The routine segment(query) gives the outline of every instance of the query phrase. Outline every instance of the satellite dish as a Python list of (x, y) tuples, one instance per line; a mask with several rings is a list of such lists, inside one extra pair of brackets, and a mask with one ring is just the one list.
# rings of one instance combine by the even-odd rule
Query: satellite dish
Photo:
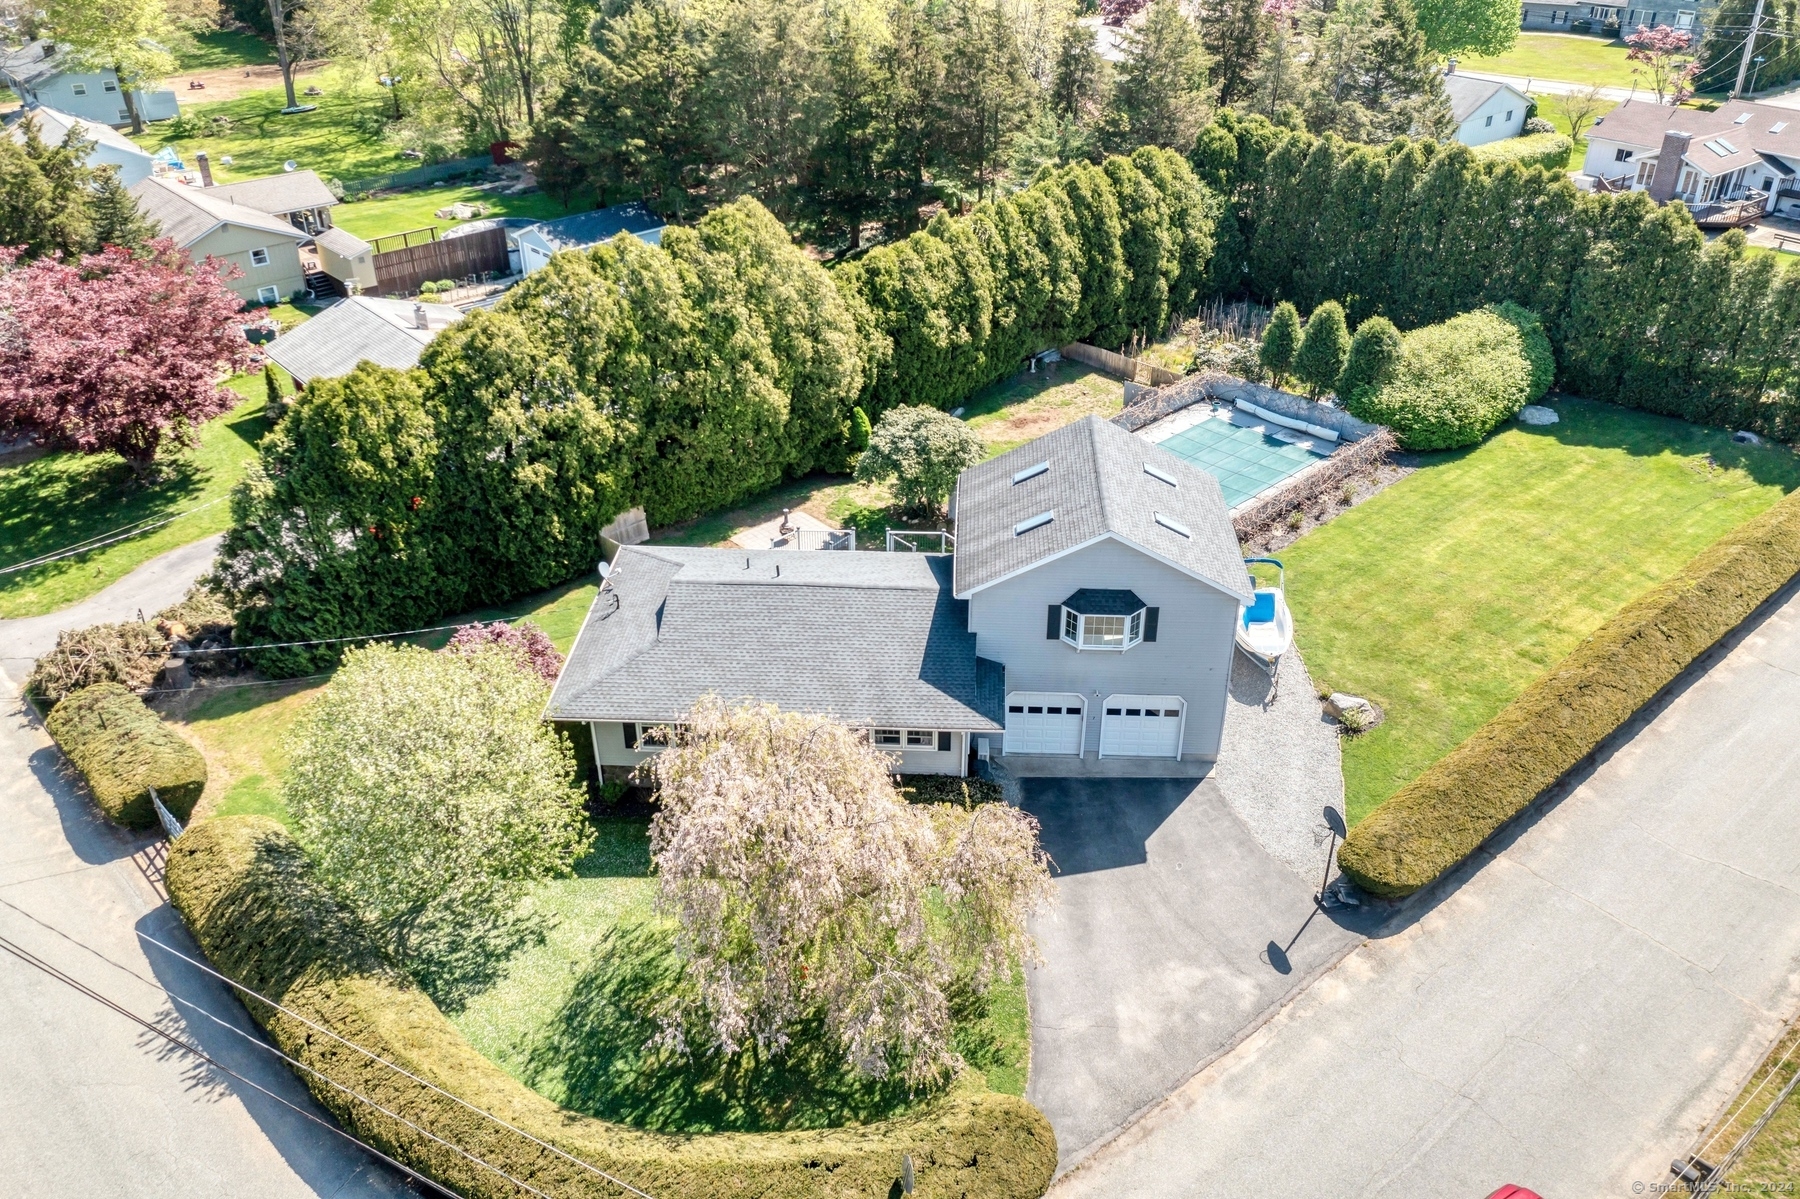
[(610, 563), (603, 560), (598, 564), (598, 573), (603, 580), (609, 578), (612, 569)]
[(283, 165), (283, 170), (286, 172), (293, 172), (297, 167), (297, 163), (293, 160), (287, 160)]

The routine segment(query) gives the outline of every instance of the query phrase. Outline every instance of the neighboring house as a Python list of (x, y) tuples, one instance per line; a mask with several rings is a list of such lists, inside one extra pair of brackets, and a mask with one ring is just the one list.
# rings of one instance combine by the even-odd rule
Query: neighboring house
[(90, 167), (109, 166), (116, 168), (120, 183), (129, 188), (153, 173), (153, 160), (151, 155), (108, 125), (40, 105), (22, 114), (7, 127), (14, 139), (22, 142), (24, 138), (23, 120), (28, 117), (34, 120), (40, 137), (48, 144), (60, 144), (71, 131), (94, 144), (85, 161)]
[(195, 156), (203, 185), (209, 193), (233, 203), (279, 217), (309, 234), (317, 234), (332, 227), (330, 210), (340, 201), (313, 170), (299, 170), (227, 184), (213, 183), (207, 154), (203, 151)]
[[(1531, 29), (1546, 28), (1566, 31), (1573, 27), (1576, 31), (1613, 34), (1621, 32), (1629, 34), (1641, 26), (1652, 28), (1662, 25), (1693, 34), (1697, 43), (1701, 34), (1707, 11), (1714, 6), (1713, 0), (1688, 6), (1663, 9), (1646, 7), (1551, 4), (1533, 0), (1526, 0), (1521, 28)], [(1539, 22), (1560, 13), (1566, 18), (1562, 24), (1544, 24)]]
[[(87, 70), (73, 65), (69, 53), (50, 39), (39, 39), (0, 56), (0, 83), (12, 87), (26, 108), (42, 106), (114, 128), (128, 124), (131, 118), (114, 69)], [(169, 119), (179, 115), (175, 92), (170, 89), (133, 90), (140, 118), (147, 121)]]
[(639, 202), (632, 202), (533, 225), (519, 232), (516, 241), (520, 252), (522, 273), (528, 275), (543, 267), (556, 252), (588, 249), (623, 233), (629, 233), (652, 245), (659, 245), (666, 222)]
[(197, 260), (211, 255), (237, 265), (243, 273), (227, 284), (248, 303), (273, 304), (288, 298), (306, 287), (299, 248), (310, 236), (277, 216), (220, 198), (215, 189), (193, 187), (152, 176), (130, 188), (144, 214), (158, 223), (162, 235), (171, 238)]
[(355, 296), (335, 304), (271, 341), (265, 348), (265, 354), (303, 386), (318, 378), (330, 378), (348, 374), (362, 361), (399, 369), (416, 367), (421, 354), (439, 332), (460, 320), (464, 314), (452, 306), (382, 298)]
[(1744, 223), (1766, 213), (1800, 216), (1800, 111), (1743, 101), (1728, 101), (1713, 112), (1659, 105), (1651, 101), (1626, 101), (1597, 121), (1589, 132), (1582, 173), (1591, 184), (1609, 190), (1647, 190), (1656, 200), (1682, 199), (1702, 222)]
[(615, 778), (660, 749), (646, 731), (675, 721), (703, 694), (770, 701), (786, 709), (821, 712), (867, 730), (874, 744), (895, 754), (899, 772), (962, 774), (984, 748), (1021, 774), (1198, 774), (1218, 755), (1238, 616), (1252, 591), (1220, 487), (1214, 477), (1119, 427), (1090, 416), (962, 473), (955, 492), (955, 555), (628, 546), (618, 551), (551, 698), (548, 719), (588, 723), (597, 762)]
[(1453, 59), (1443, 81), (1456, 125), (1455, 140), (1465, 145), (1474, 146), (1520, 135), (1531, 102), (1528, 97), (1508, 84), (1496, 80), (1458, 74)]

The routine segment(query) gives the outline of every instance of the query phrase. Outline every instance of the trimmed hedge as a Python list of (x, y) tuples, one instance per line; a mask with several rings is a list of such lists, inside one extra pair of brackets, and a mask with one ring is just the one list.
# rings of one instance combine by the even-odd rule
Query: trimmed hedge
[(1479, 730), (1352, 828), (1339, 853), (1339, 865), (1358, 885), (1379, 895), (1402, 896), (1423, 887), (1456, 865), (1578, 763), (1710, 647), (1735, 628), (1800, 571), (1800, 492), (1714, 542), (1674, 577), (1631, 603)]
[(151, 786), (171, 814), (185, 823), (204, 789), (208, 770), (202, 754), (123, 686), (108, 681), (69, 693), (46, 719), (46, 729), (83, 776), (97, 804), (111, 820), (134, 829), (149, 828), (159, 823), (149, 795)]
[(1572, 139), (1558, 132), (1530, 134), (1491, 142), (1472, 147), (1475, 157), (1485, 162), (1498, 163), (1513, 163), (1523, 167), (1541, 167), (1553, 170), (1563, 169), (1573, 148)]
[(1345, 402), (1355, 417), (1392, 428), (1402, 448), (1417, 451), (1452, 449), (1474, 444), (1511, 416), (1547, 388), (1553, 368), (1549, 346), (1535, 317), (1515, 305), (1507, 305), (1505, 313), (1491, 306), (1404, 334), (1401, 358), (1391, 382), (1379, 388), (1356, 390)]
[[(767, 1134), (661, 1136), (564, 1110), (528, 1089), (476, 1052), (424, 994), (381, 958), (362, 929), (326, 894), (293, 839), (278, 823), (262, 817), (223, 817), (200, 822), (171, 846), (166, 877), (172, 900), (214, 966), (237, 981), (545, 1141), (662, 1199), (819, 1199), (896, 1194), (902, 1154), (913, 1156), (920, 1195), (985, 1199), (1025, 1199), (1043, 1194), (1058, 1160), (1054, 1133), (1041, 1113), (1017, 1097), (954, 1091), (907, 1117), (858, 1128)], [(284, 1053), (551, 1195), (618, 1199), (616, 1186), (259, 1002), (246, 1004)], [(517, 1187), (309, 1075), (313, 1095), (359, 1137), (471, 1199), (516, 1199)]]

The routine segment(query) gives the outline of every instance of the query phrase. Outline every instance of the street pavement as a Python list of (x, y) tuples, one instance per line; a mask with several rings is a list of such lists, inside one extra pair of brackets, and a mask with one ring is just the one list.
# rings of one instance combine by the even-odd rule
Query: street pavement
[(1054, 1199), (1249, 1194), (1323, 1199), (1482, 1196), (1511, 1181), (1550, 1197), (1651, 1195), (1669, 1181), (1668, 1165), (1736, 1092), (1800, 1001), (1800, 597), (1790, 597), (1647, 720), (1567, 795), (1484, 852), (1431, 902), (1352, 952), (1269, 1022), (1058, 1182)]
[[(1582, 83), (1521, 76), (1478, 70), (1472, 70), (1459, 67), (1457, 73), (1468, 77), (1502, 82), (1530, 95), (1566, 95), (1584, 91), (1591, 85)], [(1654, 101), (1654, 93), (1643, 88), (1625, 88), (1608, 86), (1599, 88), (1599, 95), (1606, 100), (1621, 101), (1633, 99)]]
[[(398, 1177), (340, 1136), (186, 1054), (6, 951), (0, 954), (0, 1195), (35, 1199), (257, 1197), (390, 1197), (414, 1193)], [(271, 1056), (240, 1004), (222, 985), (140, 940), (140, 932), (199, 956), (160, 890), (161, 837), (124, 832), (103, 820), (63, 768), (60, 756), (18, 693), (30, 663), (14, 656), (53, 643), (56, 629), (153, 611), (180, 597), (210, 561), (212, 540), (155, 559), (93, 599), (49, 617), (0, 623), (0, 802), (0, 936), (203, 1049), (218, 1062), (310, 1113), (321, 1114), (289, 1069)], [(171, 1001), (177, 994), (225, 1020), (230, 1029)]]

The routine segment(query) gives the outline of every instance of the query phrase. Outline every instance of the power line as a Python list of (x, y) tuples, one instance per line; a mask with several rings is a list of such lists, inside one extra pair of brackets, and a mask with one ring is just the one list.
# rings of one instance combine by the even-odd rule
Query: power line
[(66, 558), (80, 555), (149, 532), (226, 501), (230, 497), (222, 497), (170, 517), (147, 524), (142, 521), (116, 529), (51, 553), (0, 568), (0, 575), (32, 569)]
[(328, 1121), (224, 1065), (202, 1050), (151, 1021), (145, 1019), (104, 995), (25, 950), (4, 937), (0, 937), (0, 949), (129, 1020), (183, 1052), (260, 1093), (315, 1124), (343, 1138), (410, 1177), (456, 1199), (463, 1199), (459, 1194), (369, 1145)]

